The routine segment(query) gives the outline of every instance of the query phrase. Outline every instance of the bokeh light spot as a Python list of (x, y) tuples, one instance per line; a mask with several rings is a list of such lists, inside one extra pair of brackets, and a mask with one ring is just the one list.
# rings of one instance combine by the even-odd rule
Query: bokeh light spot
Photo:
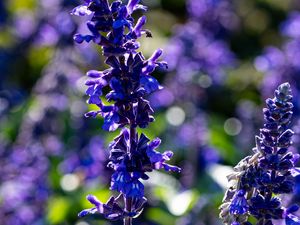
[(168, 207), (170, 211), (173, 215), (179, 216), (184, 214), (188, 208), (191, 202), (193, 197), (193, 193), (190, 191), (185, 191), (173, 197)]
[(224, 124), (224, 129), (227, 134), (233, 136), (237, 135), (241, 132), (242, 126), (242, 124), (238, 119), (234, 118), (230, 118), (226, 120)]
[(80, 183), (79, 180), (78, 176), (74, 174), (68, 174), (64, 175), (61, 179), (60, 184), (63, 190), (68, 191), (72, 191), (76, 190), (79, 186)]
[(203, 75), (199, 77), (198, 81), (199, 85), (203, 88), (207, 88), (211, 86), (212, 84), (212, 79), (207, 75)]
[(166, 114), (166, 118), (169, 123), (170, 124), (174, 126), (178, 126), (182, 124), (184, 122), (185, 118), (185, 113), (182, 108), (178, 107), (179, 106), (174, 106), (169, 109)]
[(79, 222), (74, 225), (89, 225), (89, 223), (82, 221)]

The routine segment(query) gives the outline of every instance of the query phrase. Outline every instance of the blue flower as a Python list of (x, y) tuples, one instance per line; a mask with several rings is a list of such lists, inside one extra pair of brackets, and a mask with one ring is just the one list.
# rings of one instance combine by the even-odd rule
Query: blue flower
[(117, 170), (112, 176), (111, 183), (111, 190), (115, 190), (120, 192), (125, 193), (124, 188), (125, 188), (127, 184), (131, 182), (131, 178), (130, 174), (124, 169), (124, 170), (119, 169), (121, 170)]
[(112, 111), (108, 113), (103, 113), (104, 119), (103, 129), (109, 131), (114, 131), (118, 128), (120, 127), (120, 119), (119, 114), (114, 111)]
[(97, 212), (104, 215), (104, 217), (109, 219), (112, 220), (116, 220), (123, 219), (126, 215), (126, 214), (122, 208), (119, 205), (114, 197), (112, 197), (104, 204), (98, 200), (95, 196), (91, 195), (88, 195), (87, 198), (88, 201), (95, 206), (95, 207), (81, 211), (78, 215), (79, 217), (83, 217), (89, 214), (93, 214)]
[(162, 168), (166, 170), (167, 171), (180, 172), (181, 170), (179, 167), (170, 165), (165, 162), (168, 161), (172, 158), (173, 154), (173, 152), (171, 151), (167, 151), (163, 153), (159, 153), (159, 152), (155, 150), (160, 144), (160, 140), (158, 137), (151, 142), (150, 143), (147, 150), (147, 154), (149, 158), (155, 169), (160, 169)]
[(144, 194), (144, 185), (137, 179), (133, 179), (125, 185), (123, 189), (124, 189), (124, 194), (126, 197), (130, 197), (139, 199), (143, 198)]
[(139, 0), (129, 0), (127, 6), (128, 13), (131, 14), (136, 10), (140, 9), (145, 11), (146, 9), (147, 11), (147, 7), (146, 7), (142, 5), (138, 4), (141, 1)]
[(250, 211), (252, 215), (259, 219), (261, 218), (272, 219), (270, 218), (277, 219), (282, 219), (283, 212), (284, 212), (282, 208), (281, 207), (281, 202), (279, 198), (275, 197), (265, 197), (259, 194), (256, 196), (251, 198), (250, 201)]
[[(225, 223), (233, 218), (236, 219), (248, 212), (257, 219), (258, 223), (273, 224), (271, 220), (285, 219), (292, 223), (292, 221), (298, 221), (291, 215), (287, 212), (295, 210), (295, 206), (288, 210), (282, 206), (280, 197), (273, 196), (286, 193), (292, 193), (295, 185), (294, 177), (298, 174), (295, 164), (299, 157), (291, 152), (288, 152), (288, 149), (292, 143), (291, 140), (294, 133), (289, 127), (291, 119), (293, 105), (291, 102), (292, 98), (290, 85), (286, 82), (278, 87), (274, 94), (275, 98), (266, 100), (267, 108), (263, 109), (265, 122), (264, 128), (260, 130), (260, 135), (256, 137), (256, 147), (253, 149), (255, 154), (244, 159), (235, 167), (235, 173), (229, 176), (230, 180), (234, 180), (234, 184), (230, 189), (230, 193), (236, 191), (234, 197), (228, 196), (221, 207), (222, 210), (221, 215)], [(242, 193), (236, 189), (238, 187), (244, 190)], [(226, 211), (228, 207), (229, 206), (230, 216)], [(249, 216), (246, 214), (245, 222)]]
[(249, 207), (247, 203), (247, 201), (245, 197), (245, 191), (243, 190), (239, 190), (235, 195), (230, 205), (229, 209), (231, 214), (237, 214), (242, 215), (246, 213), (248, 211)]
[[(163, 168), (168, 171), (181, 171), (178, 167), (169, 165), (165, 162), (170, 160), (173, 154), (171, 151), (160, 153), (154, 150), (158, 145), (156, 140), (151, 142), (142, 132), (139, 136), (136, 127), (145, 128), (154, 121), (153, 110), (146, 98), (149, 94), (162, 88), (157, 80), (151, 75), (157, 67), (166, 67), (167, 63), (158, 61), (162, 53), (161, 49), (156, 50), (148, 60), (138, 50), (140, 45), (137, 39), (144, 35), (150, 37), (150, 31), (142, 29), (146, 22), (146, 16), (140, 17), (136, 23), (132, 15), (135, 10), (147, 8), (139, 4), (139, 0), (128, 0), (127, 6), (118, 0), (110, 3), (106, 0), (86, 0), (84, 4), (73, 9), (72, 14), (78, 16), (91, 15), (91, 20), (86, 23), (91, 34), (74, 34), (74, 40), (78, 43), (93, 41), (102, 48), (103, 54), (106, 58), (105, 63), (110, 67), (103, 71), (91, 70), (87, 73), (88, 79), (85, 83), (87, 87), (86, 93), (89, 97), (87, 103), (95, 105), (100, 109), (91, 111), (85, 114), (86, 117), (95, 117), (100, 114), (104, 119), (103, 130), (114, 131), (119, 128), (123, 128), (121, 132), (110, 145), (110, 153), (108, 166), (114, 170), (111, 180), (111, 189), (121, 193), (116, 199), (112, 198), (104, 205), (92, 198), (92, 202), (96, 207), (80, 212), (81, 216), (97, 212), (112, 220), (122, 219), (126, 220), (130, 217), (138, 216), (142, 210), (145, 202), (144, 193), (144, 186), (141, 181), (149, 178), (146, 173), (156, 169)], [(122, 209), (119, 203), (125, 207)]]
[(286, 225), (300, 225), (300, 219), (298, 217), (291, 214), (288, 214), (285, 219), (285, 221)]

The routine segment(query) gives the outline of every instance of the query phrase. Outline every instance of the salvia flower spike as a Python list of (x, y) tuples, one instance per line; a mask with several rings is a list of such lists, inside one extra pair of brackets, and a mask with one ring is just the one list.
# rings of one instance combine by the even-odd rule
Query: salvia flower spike
[(234, 169), (234, 172), (227, 177), (231, 185), (227, 191), (223, 200), (223, 204), (220, 207), (221, 211), (220, 216), (225, 225), (250, 225), (253, 223), (248, 221), (250, 216), (256, 219), (256, 225), (267, 225), (278, 224), (273, 221), (286, 221), (279, 224), (296, 225), (300, 225), (300, 220), (295, 216), (292, 213), (298, 210), (298, 206), (294, 205), (290, 207), (283, 206), (281, 201), (282, 195), (292, 193), (294, 186), (294, 176), (299, 175), (299, 169), (295, 167), (299, 157), (299, 154), (294, 154), (288, 150), (292, 142), (293, 131), (289, 128), (291, 123), (293, 105), (292, 100), (291, 89), (289, 83), (284, 83), (279, 86), (275, 92), (274, 98), (266, 100), (266, 108), (263, 109), (264, 117), (264, 126), (260, 131), (260, 135), (255, 137), (256, 142), (256, 146), (253, 150), (254, 154), (243, 159), (238, 164)]
[[(102, 203), (94, 196), (89, 195), (87, 198), (94, 207), (78, 213), (80, 217), (90, 214), (100, 213), (106, 218), (112, 220), (124, 220), (124, 224), (131, 225), (133, 217), (137, 217), (141, 212), (146, 201), (144, 194), (144, 186), (141, 181), (149, 178), (146, 173), (156, 169), (179, 172), (180, 168), (166, 164), (174, 154), (170, 151), (161, 153), (156, 150), (160, 144), (160, 139), (149, 140), (143, 133), (138, 134), (136, 127), (146, 128), (150, 122), (154, 122), (153, 110), (146, 98), (149, 94), (162, 88), (157, 80), (151, 75), (157, 67), (167, 67), (166, 63), (157, 60), (163, 54), (161, 49), (156, 50), (149, 59), (145, 59), (142, 53), (138, 51), (140, 44), (137, 39), (144, 35), (148, 38), (152, 36), (149, 30), (142, 28), (146, 22), (146, 16), (141, 16), (136, 23), (131, 14), (138, 9), (144, 11), (148, 8), (140, 4), (138, 0), (130, 0), (125, 5), (121, 0), (114, 1), (110, 4), (107, 0), (85, 0), (84, 4), (79, 6), (72, 10), (71, 14), (79, 16), (91, 16), (91, 20), (86, 23), (91, 34), (75, 34), (74, 39), (76, 43), (93, 42), (102, 47), (103, 54), (106, 58), (105, 63), (111, 67), (103, 71), (92, 70), (86, 73), (89, 78), (86, 82), (87, 88), (86, 93), (89, 97), (88, 104), (95, 104), (99, 109), (85, 114), (86, 117), (95, 117), (100, 114), (104, 119), (103, 130), (114, 131), (121, 127), (121, 132), (109, 146), (110, 154), (108, 166), (114, 170), (111, 180), (111, 189), (120, 193), (117, 197), (112, 196), (106, 203)], [(105, 104), (101, 98), (105, 98), (109, 104)], [(106, 95), (104, 89), (111, 89)]]

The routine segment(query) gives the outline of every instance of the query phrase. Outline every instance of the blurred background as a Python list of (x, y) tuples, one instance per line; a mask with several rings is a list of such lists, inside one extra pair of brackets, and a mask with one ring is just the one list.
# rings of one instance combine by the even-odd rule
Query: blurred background
[[(265, 98), (272, 96), (274, 90), (280, 83), (289, 81), (293, 89), (295, 109), (293, 126), (296, 134), (300, 132), (300, 13), (300, 0), (142, 0), (148, 7), (146, 28), (152, 30), (153, 38), (141, 38), (142, 50), (147, 58), (158, 47), (164, 48), (164, 58), (169, 64), (168, 72), (156, 71), (155, 76), (165, 88), (149, 97), (155, 112), (156, 121), (144, 131), (150, 138), (159, 137), (163, 140), (161, 150), (172, 150), (176, 153), (172, 163), (184, 168), (182, 174), (152, 173), (149, 181), (145, 182), (148, 202), (143, 214), (133, 223), (143, 225), (220, 225), (218, 207), (221, 203), (227, 183), (226, 176), (237, 162), (250, 153), (254, 145), (254, 136), (262, 125), (262, 110)], [(85, 73), (90, 69), (105, 69), (99, 48), (92, 44), (74, 45), (72, 37), (75, 32), (86, 32), (85, 21), (74, 17), (68, 13), (80, 2), (73, 0), (0, 0), (0, 190), (0, 225), (113, 225), (122, 223), (105, 221), (101, 216), (93, 216), (83, 219), (77, 219), (77, 212), (90, 206), (84, 196), (92, 193), (105, 202), (110, 195), (109, 186), (111, 171), (106, 166), (108, 155), (108, 145), (116, 134), (102, 131), (102, 119), (84, 119), (83, 114), (88, 111), (84, 91)], [(294, 194), (288, 201), (300, 200), (300, 184)], [(300, 142), (299, 136), (295, 134), (293, 151), (297, 151)]]

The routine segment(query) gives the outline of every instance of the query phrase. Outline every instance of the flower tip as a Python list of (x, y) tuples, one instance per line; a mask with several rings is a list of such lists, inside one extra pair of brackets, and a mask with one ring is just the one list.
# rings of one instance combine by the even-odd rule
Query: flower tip
[(155, 62), (162, 54), (163, 52), (163, 50), (159, 48), (159, 49), (156, 50), (150, 58), (149, 61)]
[(84, 40), (83, 36), (80, 34), (75, 34), (73, 37), (73, 39), (76, 43), (81, 44)]
[(86, 199), (91, 203), (95, 205), (96, 206), (100, 206), (101, 204), (101, 202), (93, 195), (89, 195), (91, 194), (87, 195)]
[(94, 118), (98, 115), (98, 111), (90, 111), (84, 114), (85, 118), (87, 118), (94, 117)]
[(127, 7), (129, 14), (131, 14), (134, 8), (140, 1), (141, 0), (129, 0), (127, 6)]
[(165, 170), (166, 171), (171, 172), (175, 172), (179, 173), (183, 170), (179, 167), (167, 164), (164, 164), (163, 166)]
[(89, 202), (91, 198), (92, 199), (94, 196), (90, 194), (86, 196), (86, 198)]
[(175, 154), (171, 151), (168, 151), (164, 152), (165, 157), (166, 155), (170, 160), (173, 156)]
[(159, 48), (158, 50), (157, 48), (157, 53), (160, 57), (163, 53), (163, 49)]
[(96, 70), (91, 70), (89, 71), (85, 74), (89, 77), (93, 78), (97, 78), (101, 77), (101, 72)]
[(289, 83), (288, 82), (281, 84), (278, 88), (279, 92), (280, 92), (287, 95), (291, 91), (291, 87)]
[(78, 213), (78, 217), (83, 218), (81, 217), (85, 217), (88, 213), (89, 215), (89, 210), (85, 209), (86, 210), (82, 210), (82, 211)]

